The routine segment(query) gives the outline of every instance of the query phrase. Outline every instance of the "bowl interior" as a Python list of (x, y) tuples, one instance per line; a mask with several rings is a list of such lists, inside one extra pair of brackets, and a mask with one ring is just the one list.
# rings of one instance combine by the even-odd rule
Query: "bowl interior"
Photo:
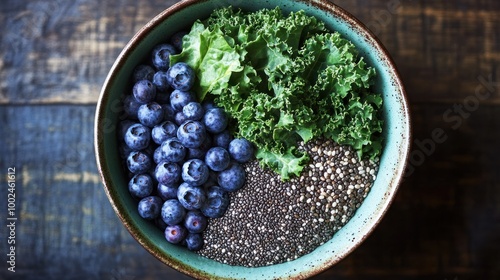
[[(160, 14), (137, 33), (125, 48), (116, 61), (103, 87), (97, 108), (95, 141), (98, 165), (104, 182), (106, 192), (114, 209), (132, 235), (151, 253), (170, 266), (194, 277), (201, 278), (287, 278), (303, 278), (319, 273), (340, 260), (358, 246), (370, 233), (380, 220), (390, 204), (403, 174), (408, 153), (410, 139), (409, 116), (404, 90), (394, 66), (383, 47), (368, 31), (341, 9), (325, 1), (316, 1), (308, 2), (284, 0), (272, 1), (257, 0), (249, 1), (224, 1), (186, 1), (176, 4)], [(382, 93), (384, 101), (384, 111), (385, 125), (384, 130), (385, 144), (376, 181), (364, 202), (348, 223), (327, 242), (311, 253), (293, 261), (271, 266), (256, 268), (250, 268), (226, 265), (200, 256), (183, 248), (169, 244), (165, 241), (162, 233), (154, 226), (140, 218), (136, 209), (136, 203), (128, 193), (126, 177), (120, 161), (116, 136), (116, 124), (123, 113), (119, 100), (131, 87), (130, 77), (134, 67), (149, 57), (150, 50), (157, 44), (164, 41), (177, 31), (189, 29), (196, 18), (204, 19), (216, 8), (229, 5), (251, 11), (279, 6), (285, 13), (302, 9), (325, 22), (330, 29), (337, 31), (354, 43), (369, 65), (377, 69), (377, 79), (375, 90)]]

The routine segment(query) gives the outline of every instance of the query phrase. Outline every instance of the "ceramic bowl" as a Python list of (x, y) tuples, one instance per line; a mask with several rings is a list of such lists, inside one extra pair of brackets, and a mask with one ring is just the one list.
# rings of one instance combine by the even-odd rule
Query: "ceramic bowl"
[[(410, 126), (408, 105), (403, 85), (394, 64), (383, 46), (364, 25), (344, 10), (327, 1), (275, 0), (230, 1), (216, 0), (201, 1), (189, 0), (180, 2), (163, 11), (140, 30), (125, 47), (112, 67), (102, 89), (97, 107), (95, 125), (95, 145), (97, 161), (106, 193), (114, 210), (135, 239), (154, 256), (171, 267), (195, 278), (224, 279), (302, 279), (318, 274), (340, 261), (361, 244), (374, 229), (390, 206), (404, 173), (410, 145)], [(376, 68), (378, 74), (375, 89), (383, 94), (384, 104), (383, 110), (385, 121), (384, 133), (385, 143), (376, 180), (366, 198), (351, 220), (327, 242), (312, 252), (293, 261), (280, 264), (256, 268), (250, 268), (226, 265), (200, 256), (183, 248), (165, 242), (162, 232), (153, 225), (141, 219), (137, 213), (136, 203), (128, 193), (126, 175), (121, 165), (116, 134), (116, 125), (122, 113), (120, 106), (120, 98), (131, 86), (129, 81), (134, 67), (144, 60), (154, 46), (178, 31), (189, 28), (195, 20), (205, 18), (216, 8), (229, 5), (251, 11), (279, 6), (284, 12), (296, 11), (301, 9), (325, 22), (330, 29), (340, 32), (344, 37), (352, 41), (369, 64)]]

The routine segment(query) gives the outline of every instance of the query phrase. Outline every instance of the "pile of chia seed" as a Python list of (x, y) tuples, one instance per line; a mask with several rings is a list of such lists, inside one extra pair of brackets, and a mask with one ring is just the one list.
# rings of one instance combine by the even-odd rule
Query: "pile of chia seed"
[(230, 195), (231, 202), (223, 218), (210, 220), (204, 233), (205, 247), (197, 253), (203, 256), (231, 265), (254, 267), (276, 264), (293, 260), (312, 251), (319, 246), (331, 239), (334, 234), (349, 221), (368, 193), (376, 177), (379, 162), (368, 160), (359, 161), (357, 155), (351, 147), (339, 145), (330, 140), (316, 140), (299, 146), (311, 156), (311, 162), (304, 169), (301, 176), (284, 182), (273, 171), (262, 169), (256, 160), (246, 164), (246, 185), (240, 190)]

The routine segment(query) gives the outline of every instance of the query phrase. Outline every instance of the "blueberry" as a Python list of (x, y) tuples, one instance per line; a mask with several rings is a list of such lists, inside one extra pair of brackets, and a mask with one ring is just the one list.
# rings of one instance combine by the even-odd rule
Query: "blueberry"
[(190, 102), (184, 106), (182, 111), (184, 114), (187, 120), (201, 120), (204, 114), (204, 111), (201, 104), (197, 102)]
[(161, 163), (159, 162), (165, 161), (164, 154), (162, 152), (161, 147), (158, 147), (154, 150), (153, 155), (153, 159), (156, 164)]
[(178, 62), (173, 65), (168, 69), (167, 74), (167, 78), (170, 85), (175, 89), (183, 91), (187, 91), (191, 89), (194, 83), (195, 79), (195, 73), (193, 69), (187, 64), (183, 62)]
[(137, 123), (130, 126), (127, 130), (124, 137), (124, 141), (128, 147), (134, 150), (140, 150), (145, 149), (149, 145), (151, 137), (151, 133), (149, 128), (139, 123)]
[(204, 244), (204, 241), (201, 234), (199, 233), (188, 233), (186, 237), (185, 238), (185, 243), (188, 250), (193, 251), (198, 251), (202, 249)]
[(151, 81), (147, 80), (140, 80), (134, 84), (133, 91), (133, 95), (135, 99), (138, 103), (145, 104), (154, 101), (154, 100), (156, 96), (156, 88)]
[(162, 44), (155, 46), (155, 47), (152, 52), (152, 60), (153, 64), (158, 70), (162, 71), (166, 71), (169, 69), (170, 61), (170, 55), (178, 54), (177, 53), (177, 52), (173, 46), (169, 44)]
[(228, 168), (220, 172), (218, 176), (218, 182), (220, 187), (229, 192), (233, 192), (239, 189), (244, 185), (245, 179), (245, 171), (243, 167), (239, 164), (233, 161)]
[(129, 119), (137, 119), (137, 116), (139, 108), (142, 104), (137, 101), (133, 95), (127, 95), (123, 100), (123, 108), (126, 115)]
[(145, 219), (149, 220), (153, 220), (160, 216), (160, 210), (162, 206), (162, 201), (160, 197), (156, 196), (149, 196), (140, 200), (138, 204), (138, 211), (140, 216)]
[(212, 141), (210, 135), (207, 134), (207, 135), (204, 142), (197, 148), (189, 148), (187, 154), (187, 159), (192, 159), (196, 158), (199, 159), (204, 160), (206, 152), (210, 149), (212, 145)]
[(183, 91), (175, 89), (171, 94), (170, 97), (170, 103), (173, 109), (177, 112), (182, 111), (183, 107), (189, 103), (189, 102), (193, 102), (196, 100), (195, 99), (192, 93), (188, 91)]
[(177, 163), (173, 163), (166, 161), (162, 161), (156, 166), (155, 171), (155, 176), (158, 182), (162, 184), (168, 185), (176, 183), (180, 180), (181, 176), (181, 168)]
[(130, 172), (134, 174), (138, 174), (145, 173), (152, 167), (152, 163), (150, 158), (149, 155), (141, 151), (132, 151), (127, 158), (127, 166)]
[(142, 80), (147, 80), (152, 81), (155, 73), (154, 69), (150, 66), (148, 65), (142, 64), (135, 67), (133, 74), (133, 81), (136, 82)]
[(184, 208), (188, 210), (193, 210), (201, 208), (206, 199), (206, 194), (204, 190), (200, 187), (194, 186), (186, 182), (184, 182), (178, 186), (177, 198)]
[(150, 175), (146, 174), (135, 174), (129, 182), (128, 187), (130, 193), (133, 197), (138, 198), (143, 198), (149, 196), (153, 191), (153, 180)]
[(168, 225), (173, 225), (180, 224), (183, 220), (185, 216), (186, 212), (186, 210), (185, 209), (177, 199), (170, 199), (165, 201), (161, 209), (161, 216), (164, 222)]
[(151, 133), (152, 139), (156, 144), (160, 145), (165, 141), (168, 139), (173, 138), (177, 136), (177, 132), (178, 126), (172, 122), (170, 121), (164, 121), (153, 128)]
[(133, 125), (137, 122), (135, 122), (127, 119), (119, 122), (118, 127), (119, 139), (124, 140), (126, 134), (128, 129)]
[(210, 169), (214, 171), (222, 171), (226, 169), (229, 165), (230, 163), (230, 156), (226, 149), (219, 147), (214, 147), (210, 149), (206, 152), (205, 158), (205, 162)]
[(159, 183), (157, 187), (157, 192), (159, 197), (160, 197), (164, 200), (172, 199), (176, 199), (177, 197), (178, 186), (179, 185), (175, 184), (166, 185)]
[(207, 134), (205, 128), (201, 122), (195, 121), (187, 121), (182, 124), (177, 131), (177, 137), (185, 147), (190, 148), (196, 148), (200, 147), (207, 137)]
[(161, 105), (164, 111), (164, 121), (175, 121), (175, 112), (173, 108), (172, 108), (170, 104), (163, 104)]
[(220, 133), (213, 135), (213, 146), (221, 147), (227, 150), (229, 149), (229, 144), (233, 139), (233, 138), (230, 132), (226, 129)]
[(180, 52), (182, 51), (183, 39), (186, 34), (188, 34), (188, 33), (184, 31), (179, 31), (181, 32), (178, 32), (173, 35), (172, 36), (170, 40), (171, 45), (173, 45), (176, 49), (179, 53)]
[(177, 125), (181, 126), (180, 125), (183, 123), (188, 120), (184, 113), (182, 112), (184, 111), (178, 111), (180, 112), (176, 112), (174, 117), (174, 121)]
[(201, 233), (206, 229), (208, 222), (207, 218), (198, 210), (192, 210), (187, 212), (184, 221), (184, 225), (187, 230), (191, 233)]
[(187, 231), (182, 225), (170, 225), (165, 228), (165, 232), (164, 232), (166, 240), (170, 243), (174, 244), (178, 244), (182, 242), (185, 238), (186, 237), (188, 232)]
[(144, 125), (149, 127), (153, 127), (158, 124), (162, 122), (164, 117), (164, 113), (163, 109), (159, 104), (155, 102), (151, 102), (151, 103), (144, 104), (139, 107), (138, 114), (138, 118), (140, 122)]
[(205, 202), (200, 209), (203, 214), (204, 215), (209, 218), (219, 218), (223, 216), (226, 211), (230, 201), (229, 194), (220, 187), (218, 186), (211, 186), (206, 190), (207, 198)]
[(171, 162), (178, 162), (182, 161), (185, 157), (186, 153), (186, 149), (176, 137), (168, 139), (166, 141), (162, 143), (161, 148), (162, 154), (163, 152), (163, 157), (166, 161)]
[(182, 169), (182, 179), (186, 182), (195, 186), (199, 186), (203, 184), (207, 181), (209, 174), (209, 170), (207, 165), (202, 160), (198, 159), (190, 159), (183, 164)]
[(187, 159), (203, 159), (206, 153), (206, 152), (198, 148), (189, 148), (187, 154)]
[(208, 109), (203, 117), (203, 122), (205, 126), (207, 131), (214, 134), (220, 133), (226, 129), (228, 123), (228, 119), (226, 114), (222, 108), (210, 108), (212, 109)]
[(243, 138), (238, 138), (233, 140), (229, 143), (229, 147), (228, 151), (232, 158), (238, 162), (243, 163), (248, 162), (253, 157), (254, 153), (254, 149), (252, 144), (247, 140)]
[(167, 92), (170, 87), (167, 77), (167, 72), (165, 71), (159, 71), (155, 73), (153, 77), (152, 82), (155, 85), (157, 92)]

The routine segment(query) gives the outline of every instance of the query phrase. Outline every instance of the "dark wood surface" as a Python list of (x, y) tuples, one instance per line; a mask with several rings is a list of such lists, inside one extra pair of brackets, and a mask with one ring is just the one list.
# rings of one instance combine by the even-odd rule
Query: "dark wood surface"
[[(98, 175), (93, 148), (93, 124), (96, 101), (106, 74), (122, 48), (139, 28), (162, 10), (177, 2), (172, 0), (133, 1), (129, 0), (106, 1), (6, 0), (0, 4), (1, 41), (0, 46), (0, 169), (2, 180), (0, 191), (0, 221), (7, 224), (7, 168), (16, 167), (16, 273), (7, 271), (7, 226), (2, 226), (0, 279), (192, 279), (166, 266), (144, 250), (123, 227), (108, 202)], [(407, 88), (413, 119), (413, 145), (408, 172), (392, 206), (380, 225), (360, 247), (338, 264), (312, 279), (500, 279), (500, 0), (421, 1), (340, 0), (334, 2), (348, 10), (372, 29), (393, 56)]]

